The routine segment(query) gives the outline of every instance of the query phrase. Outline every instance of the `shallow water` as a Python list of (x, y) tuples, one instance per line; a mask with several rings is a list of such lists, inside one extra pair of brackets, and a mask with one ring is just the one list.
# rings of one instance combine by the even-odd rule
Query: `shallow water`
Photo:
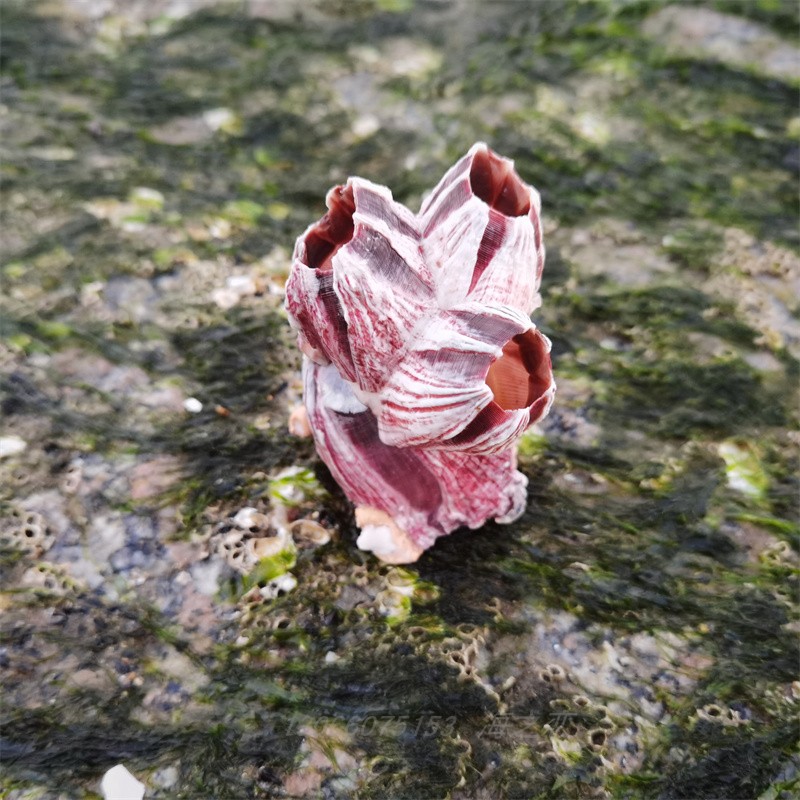
[[(129, 5), (64, 1), (5, 4), (2, 23), (2, 435), (2, 791), (8, 798), (97, 798), (103, 772), (120, 762), (147, 785), (147, 797), (506, 798), (788, 798), (797, 792), (798, 360), (800, 352), (797, 180), (800, 134), (796, 5), (772, 0), (679, 5), (657, 2), (451, 2), (384, 0), (212, 4), (156, 0)], [(294, 237), (322, 213), (325, 190), (354, 173), (385, 184), (412, 209), (449, 164), (479, 138), (515, 161), (521, 176), (542, 191), (548, 256), (537, 323), (552, 338), (559, 393), (552, 415), (523, 441), (521, 467), (531, 480), (528, 510), (518, 523), (451, 535), (407, 569), (388, 569), (357, 550), (351, 510), (307, 444), (287, 436), (286, 415), (299, 396), (298, 359), (280, 303)], [(276, 527), (291, 521), (295, 544), (274, 547)]]

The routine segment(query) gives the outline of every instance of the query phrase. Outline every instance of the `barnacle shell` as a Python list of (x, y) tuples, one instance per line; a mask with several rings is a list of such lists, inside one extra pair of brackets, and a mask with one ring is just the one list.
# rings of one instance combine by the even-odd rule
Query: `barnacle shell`
[(293, 430), (313, 432), (317, 451), (356, 508), (360, 545), (397, 564), (415, 560), (435, 539), (462, 525), (477, 528), (490, 518), (509, 523), (524, 510), (527, 479), (516, 470), (516, 441), (525, 428), (548, 413), (555, 391), (549, 356), (550, 341), (536, 329), (529, 315), (540, 304), (539, 287), (544, 261), (538, 192), (521, 181), (510, 162), (479, 142), (447, 172), (416, 215), (394, 200), (389, 189), (356, 177), (327, 193), (328, 213), (297, 240), (285, 304), (304, 356), (304, 399), (307, 415), (294, 415)]

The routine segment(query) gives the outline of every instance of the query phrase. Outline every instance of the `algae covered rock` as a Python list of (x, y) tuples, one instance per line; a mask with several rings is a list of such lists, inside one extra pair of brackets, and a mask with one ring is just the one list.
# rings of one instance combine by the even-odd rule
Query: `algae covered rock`
[[(97, 798), (103, 776), (119, 763), (155, 798), (319, 796), (373, 798), (781, 798), (797, 796), (798, 404), (798, 137), (795, 2), (680, 3), (532, 2), (476, 4), (377, 0), (229, 4), (150, 1), (128, 4), (10, 1), (2, 9), (3, 210), (0, 309), (0, 536), (4, 766), (0, 794), (13, 798)], [(387, 565), (357, 547), (359, 517), (309, 442), (289, 435), (287, 421), (302, 397), (301, 362), (284, 308), (294, 238), (322, 217), (325, 192), (353, 175), (392, 188), (393, 202), (414, 210), (437, 205), (429, 190), (477, 141), (512, 160), (520, 182), (542, 192), (541, 235), (548, 247), (546, 280), (538, 286), (539, 247), (513, 317), (520, 333), (549, 338), (560, 399), (521, 438), (517, 462), (502, 471), (525, 511), (513, 522), (455, 529), (405, 568)], [(477, 257), (473, 250), (453, 289), (469, 295)]]

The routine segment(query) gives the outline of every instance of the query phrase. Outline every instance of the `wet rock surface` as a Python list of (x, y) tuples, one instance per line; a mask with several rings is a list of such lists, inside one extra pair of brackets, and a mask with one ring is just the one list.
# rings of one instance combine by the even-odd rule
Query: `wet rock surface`
[[(146, 797), (507, 798), (788, 798), (797, 794), (798, 406), (798, 152), (796, 4), (783, 2), (489, 3), (381, 0), (222, 4), (150, 0), (125, 4), (58, 1), (4, 4), (2, 32), (2, 235), (0, 495), (2, 795), (12, 798), (98, 798), (103, 774), (119, 763), (146, 786)], [(288, 436), (287, 416), (299, 397), (298, 358), (280, 305), (293, 238), (321, 213), (327, 188), (353, 173), (394, 187), (396, 199), (415, 209), (431, 179), (479, 138), (515, 160), (520, 174), (542, 192), (548, 257), (536, 323), (552, 338), (559, 393), (552, 414), (524, 437), (520, 466), (530, 479), (528, 511), (517, 523), (446, 536), (411, 569), (389, 568), (356, 549), (353, 515), (308, 444)]]

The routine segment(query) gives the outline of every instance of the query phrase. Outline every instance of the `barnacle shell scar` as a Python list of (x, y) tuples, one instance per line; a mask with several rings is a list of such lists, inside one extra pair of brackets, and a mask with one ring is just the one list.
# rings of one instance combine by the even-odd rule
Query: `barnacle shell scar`
[(416, 215), (395, 201), (387, 188), (356, 177), (327, 193), (328, 212), (298, 238), (286, 291), (286, 307), (303, 353), (305, 411), (295, 412), (289, 425), (295, 433), (312, 433), (318, 453), (355, 507), (359, 546), (394, 564), (413, 562), (438, 538), (463, 525), (476, 529), (492, 518), (501, 523), (514, 521), (525, 509), (527, 480), (517, 469), (516, 443), (523, 430), (547, 414), (555, 393), (547, 338), (533, 325), (529, 314), (540, 305), (539, 287), (544, 261), (538, 192), (520, 179), (510, 162), (479, 142), (445, 174)]

